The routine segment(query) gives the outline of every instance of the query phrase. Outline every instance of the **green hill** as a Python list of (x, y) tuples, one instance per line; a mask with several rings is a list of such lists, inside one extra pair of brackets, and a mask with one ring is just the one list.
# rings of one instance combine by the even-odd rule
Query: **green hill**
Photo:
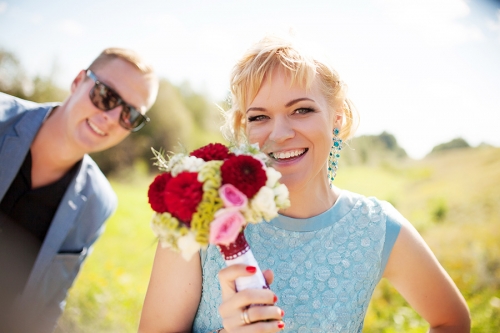
[(434, 147), (430, 153), (431, 154), (432, 154), (443, 151), (457, 149), (469, 148), (471, 147), (467, 141), (462, 138), (455, 138), (448, 142), (440, 144)]
[(365, 135), (356, 137), (346, 143), (341, 153), (341, 162), (350, 165), (376, 165), (382, 162), (387, 161), (402, 160), (408, 157), (405, 150), (399, 146), (395, 137), (391, 134), (384, 131), (379, 135)]

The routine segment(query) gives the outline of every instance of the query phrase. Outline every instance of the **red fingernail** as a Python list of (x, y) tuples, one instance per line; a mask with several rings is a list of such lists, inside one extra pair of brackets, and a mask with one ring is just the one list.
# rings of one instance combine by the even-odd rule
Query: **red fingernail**
[(256, 267), (252, 266), (247, 266), (246, 269), (247, 272), (251, 273), (255, 273), (257, 269)]
[(284, 317), (285, 312), (283, 312), (285, 311), (281, 309), (281, 317)]
[(278, 299), (276, 295), (274, 295), (273, 303), (276, 303)]
[(279, 322), (278, 323), (278, 327), (279, 329), (283, 329), (285, 327), (285, 323), (281, 321)]

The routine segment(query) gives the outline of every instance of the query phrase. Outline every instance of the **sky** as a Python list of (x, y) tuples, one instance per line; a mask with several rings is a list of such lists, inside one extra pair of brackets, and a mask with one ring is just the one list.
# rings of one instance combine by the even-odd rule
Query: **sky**
[(51, 75), (61, 87), (68, 88), (79, 70), (85, 68), (106, 47), (115, 46), (133, 48), (151, 62), (159, 76), (175, 84), (189, 82), (196, 91), (206, 94), (215, 103), (225, 98), (231, 69), (243, 52), (267, 33), (291, 34), (328, 59), (349, 88), (349, 97), (359, 109), (361, 120), (357, 135), (376, 135), (385, 130), (393, 135), (412, 158), (422, 158), (436, 145), (461, 136), (474, 146), (484, 142), (500, 147), (500, 1), (486, 0), (191, 0), (88, 0), (84, 1), (66, 0), (37, 1), (33, 0), (0, 0), (0, 48), (15, 54), (29, 75)]

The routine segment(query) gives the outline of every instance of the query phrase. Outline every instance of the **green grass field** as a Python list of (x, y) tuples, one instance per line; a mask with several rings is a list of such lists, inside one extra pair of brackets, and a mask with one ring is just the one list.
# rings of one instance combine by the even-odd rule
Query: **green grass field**
[[(486, 148), (450, 151), (418, 161), (386, 162), (374, 167), (358, 166), (341, 166), (336, 181), (337, 186), (356, 192), (390, 201), (406, 217), (415, 225), (466, 298), (472, 314), (473, 332), (500, 332), (500, 148)], [(58, 325), (57, 333), (104, 332), (136, 332), (149, 277), (156, 245), (148, 224), (152, 212), (147, 202), (146, 191), (151, 178), (137, 177), (140, 179), (111, 182), (119, 198), (119, 209), (108, 222), (106, 231), (96, 244), (69, 295), (66, 310)], [(366, 318), (364, 332), (426, 332), (426, 325), (387, 282), (382, 281), (376, 290)]]

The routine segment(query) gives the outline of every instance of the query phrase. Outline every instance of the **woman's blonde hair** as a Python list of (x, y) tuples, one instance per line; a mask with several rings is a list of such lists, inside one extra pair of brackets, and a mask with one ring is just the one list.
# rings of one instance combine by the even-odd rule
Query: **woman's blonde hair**
[(245, 110), (248, 105), (256, 96), (265, 78), (271, 79), (271, 73), (276, 69), (282, 70), (291, 80), (291, 84), (298, 83), (307, 88), (311, 87), (315, 78), (319, 78), (320, 88), (331, 108), (337, 112), (343, 112), (344, 123), (339, 135), (342, 139), (348, 139), (354, 134), (358, 121), (358, 114), (350, 100), (346, 98), (347, 87), (340, 79), (336, 71), (324, 62), (307, 54), (296, 44), (290, 40), (275, 36), (267, 36), (252, 46), (234, 67), (230, 78), (231, 100), (231, 108), (224, 112), (225, 122), (222, 128), (225, 136), (230, 141), (239, 143), (244, 140), (246, 123)]

